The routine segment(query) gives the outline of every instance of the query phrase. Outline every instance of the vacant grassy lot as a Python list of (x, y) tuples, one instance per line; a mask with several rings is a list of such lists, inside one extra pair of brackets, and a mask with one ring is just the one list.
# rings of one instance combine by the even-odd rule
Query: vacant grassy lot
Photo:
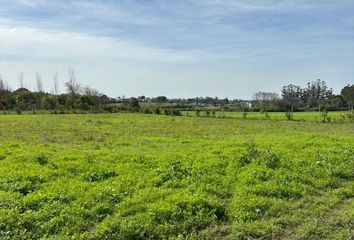
[(76, 239), (312, 239), (348, 239), (354, 235), (354, 126), (350, 123), (329, 123), (250, 120), (241, 120), (225, 118), (203, 118), (129, 114), (109, 115), (44, 115), (0, 116), (0, 239), (35, 239), (39, 238)]

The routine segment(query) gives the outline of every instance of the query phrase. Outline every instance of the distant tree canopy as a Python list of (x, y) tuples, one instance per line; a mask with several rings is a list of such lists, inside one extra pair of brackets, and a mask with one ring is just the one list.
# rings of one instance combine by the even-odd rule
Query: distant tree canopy
[(354, 84), (352, 85), (348, 85), (344, 87), (341, 91), (341, 95), (346, 104), (349, 106), (350, 110), (353, 110), (354, 100)]
[(332, 89), (328, 89), (327, 84), (319, 79), (317, 79), (317, 80), (307, 84), (307, 89), (306, 87), (303, 91), (303, 99), (306, 103), (309, 108), (312, 107), (318, 106), (320, 108), (322, 104), (323, 104), (325, 100), (332, 96), (333, 92)]
[(295, 111), (294, 110), (294, 106), (300, 102), (301, 101), (302, 91), (301, 87), (300, 86), (296, 86), (292, 84), (286, 86), (284, 86), (281, 91), (282, 93), (282, 98), (286, 106), (291, 106), (291, 112)]
[(354, 100), (354, 85), (346, 85), (341, 91), (340, 95), (335, 95), (325, 82), (319, 79), (308, 83), (304, 88), (291, 84), (281, 87), (281, 95), (275, 92), (271, 92), (259, 91), (254, 94), (252, 100), (246, 100), (211, 97), (200, 97), (184, 99), (169, 99), (165, 96), (160, 96), (153, 98), (143, 96), (127, 98), (111, 98), (88, 86), (81, 85), (76, 79), (74, 69), (69, 69), (69, 75), (68, 80), (65, 84), (65, 93), (59, 93), (58, 80), (58, 74), (53, 74), (53, 93), (44, 92), (42, 78), (39, 73), (35, 73), (35, 91), (31, 91), (24, 87), (24, 76), (22, 72), (19, 75), (19, 88), (13, 92), (0, 73), (0, 111), (17, 111), (15, 112), (27, 111), (48, 110), (63, 113), (77, 110), (88, 111), (98, 111), (113, 112), (126, 111), (150, 113), (159, 113), (168, 112), (174, 115), (179, 115), (181, 110), (201, 109), (205, 108), (210, 112), (217, 110), (228, 111), (260, 111), (266, 113), (270, 111), (284, 111), (288, 112), (301, 111), (328, 110), (332, 111), (339, 110), (353, 110)]
[(290, 111), (298, 110), (307, 111), (311, 111), (316, 109), (320, 111), (322, 108), (330, 110), (343, 110), (345, 106), (342, 95), (334, 95), (332, 89), (328, 87), (324, 81), (317, 79), (317, 80), (307, 83), (307, 86), (304, 88), (291, 84), (283, 87), (281, 91), (282, 93), (282, 103), (284, 107), (292, 109)]
[(168, 99), (167, 98), (166, 96), (159, 96), (153, 99), (154, 102), (162, 103), (166, 103)]

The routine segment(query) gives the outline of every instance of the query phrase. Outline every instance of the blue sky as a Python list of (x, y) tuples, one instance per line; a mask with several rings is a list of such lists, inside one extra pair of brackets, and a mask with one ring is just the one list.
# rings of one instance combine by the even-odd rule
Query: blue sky
[[(354, 0), (186, 0), (174, 1), (160, 0), (82, 1), (48, 0), (0, 0), (0, 72), (5, 80), (14, 88), (18, 88), (18, 75), (23, 72), (25, 85), (30, 88), (34, 88), (36, 71), (41, 74), (46, 90), (50, 91), (53, 87), (52, 74), (57, 72), (61, 83), (67, 81), (69, 67), (75, 68), (78, 81), (91, 86), (111, 96), (132, 96), (143, 95), (148, 96), (165, 95), (173, 97), (212, 96), (235, 98), (251, 98), (254, 92), (261, 90), (279, 92), (282, 86), (291, 83), (303, 86), (308, 82), (319, 78), (325, 81), (338, 93), (345, 84), (354, 83)], [(65, 90), (62, 83), (61, 90)]]

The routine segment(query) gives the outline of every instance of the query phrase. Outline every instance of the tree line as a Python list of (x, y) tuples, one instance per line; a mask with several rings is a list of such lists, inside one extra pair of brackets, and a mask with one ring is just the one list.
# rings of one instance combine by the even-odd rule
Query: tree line
[(294, 84), (290, 84), (282, 87), (280, 96), (276, 93), (259, 92), (254, 95), (253, 107), (266, 111), (287, 111), (291, 112), (298, 111), (317, 111), (321, 112), (322, 110), (333, 111), (348, 110), (352, 111), (354, 102), (354, 85), (348, 85), (343, 87), (339, 95), (334, 94), (332, 89), (327, 86), (326, 82), (319, 79), (310, 82), (303, 88)]
[(22, 72), (19, 76), (19, 88), (15, 90), (11, 90), (0, 74), (0, 110), (6, 112), (14, 111), (18, 113), (25, 111), (30, 111), (34, 113), (41, 110), (48, 110), (54, 113), (66, 113), (79, 111), (104, 112), (119, 112), (124, 111), (150, 113), (172, 115), (180, 115), (180, 110), (196, 110), (205, 108), (214, 111), (241, 111), (245, 112), (252, 111), (268, 112), (277, 111), (287, 112), (291, 115), (296, 111), (333, 111), (348, 110), (353, 111), (354, 99), (354, 84), (350, 85), (344, 86), (339, 94), (334, 94), (332, 89), (328, 87), (326, 83), (320, 79), (310, 82), (303, 88), (296, 85), (290, 84), (281, 88), (281, 96), (277, 93), (260, 91), (255, 93), (252, 100), (233, 99), (213, 97), (200, 97), (184, 99), (169, 99), (165, 96), (160, 96), (153, 98), (147, 98), (143, 96), (127, 98), (125, 97), (111, 98), (88, 86), (85, 86), (77, 82), (74, 69), (69, 68), (68, 80), (65, 84), (65, 93), (59, 93), (58, 80), (58, 74), (53, 74), (53, 89), (51, 93), (45, 92), (43, 88), (43, 82), (40, 74), (36, 73), (35, 77), (36, 85), (34, 92), (24, 87), (24, 78)]
[(36, 73), (36, 91), (31, 91), (24, 86), (23, 77), (22, 72), (19, 76), (19, 83), (20, 87), (17, 89), (12, 91), (10, 87), (3, 79), (0, 74), (0, 110), (5, 111), (15, 111), (20, 114), (23, 111), (31, 111), (34, 113), (40, 110), (51, 110), (56, 112), (65, 113), (69, 111), (81, 110), (85, 111), (92, 110), (99, 110), (107, 104), (111, 103), (114, 100), (107, 96), (88, 86), (84, 86), (77, 82), (75, 75), (74, 69), (69, 69), (69, 78), (67, 82), (65, 82), (65, 93), (59, 93), (58, 80), (57, 74), (53, 74), (53, 84), (54, 88), (51, 93), (45, 92), (43, 88), (43, 83), (40, 75)]

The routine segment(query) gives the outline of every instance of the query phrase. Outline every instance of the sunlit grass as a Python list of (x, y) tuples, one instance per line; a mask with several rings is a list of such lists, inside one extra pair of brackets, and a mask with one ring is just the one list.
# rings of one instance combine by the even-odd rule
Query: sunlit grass
[(178, 117), (136, 114), (113, 114), (109, 115), (44, 115), (0, 116), (0, 239), (33, 239), (54, 237), (60, 239), (74, 238), (79, 239), (240, 239), (244, 238), (285, 239), (346, 239), (353, 233), (354, 159), (354, 126), (350, 123), (323, 123), (307, 121), (266, 121), (261, 119), (252, 121), (230, 118), (216, 118)]

